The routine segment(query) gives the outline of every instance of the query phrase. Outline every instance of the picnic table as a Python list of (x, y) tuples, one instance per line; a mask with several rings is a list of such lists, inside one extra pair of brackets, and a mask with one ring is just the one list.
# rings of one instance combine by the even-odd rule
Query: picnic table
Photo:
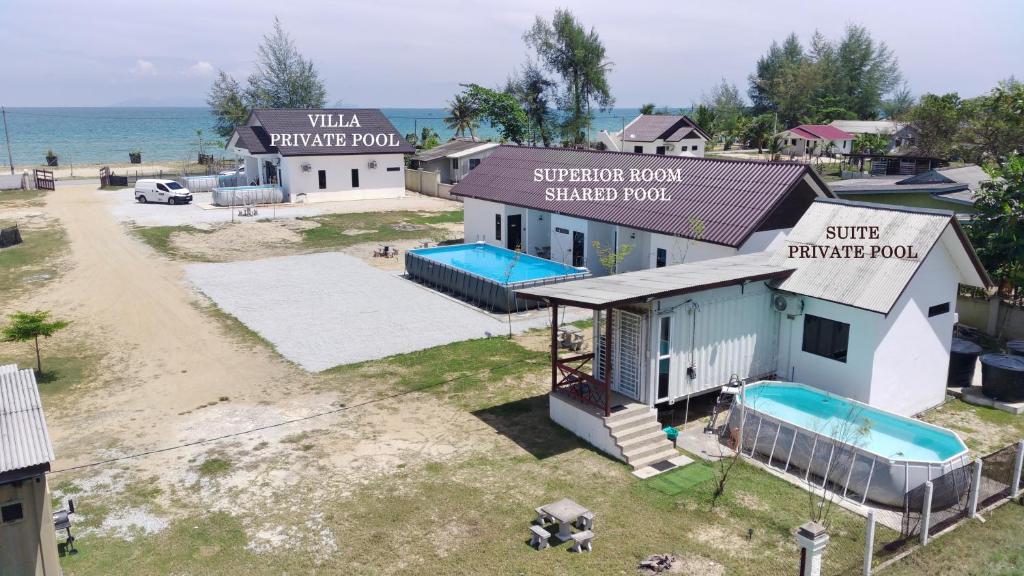
[(559, 328), (559, 346), (574, 351), (579, 351), (582, 349), (583, 341), (583, 334), (582, 330), (574, 326), (566, 326)]
[(559, 532), (554, 536), (564, 543), (572, 538), (571, 528), (573, 523), (582, 515), (589, 511), (569, 498), (564, 498), (556, 502), (542, 506), (543, 511), (555, 519), (559, 524)]

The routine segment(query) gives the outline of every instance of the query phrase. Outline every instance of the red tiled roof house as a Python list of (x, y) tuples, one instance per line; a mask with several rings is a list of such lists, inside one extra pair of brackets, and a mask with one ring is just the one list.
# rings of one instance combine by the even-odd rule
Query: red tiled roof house
[(852, 152), (852, 144), (855, 136), (834, 126), (805, 124), (788, 129), (780, 133), (779, 137), (783, 138), (783, 153), (792, 156), (819, 156), (826, 153), (837, 154), (848, 154)]

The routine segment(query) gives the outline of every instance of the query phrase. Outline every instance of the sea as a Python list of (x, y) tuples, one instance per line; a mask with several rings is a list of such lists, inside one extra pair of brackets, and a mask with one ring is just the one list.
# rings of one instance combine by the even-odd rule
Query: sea
[[(14, 166), (27, 166), (43, 164), (48, 151), (52, 150), (58, 157), (60, 166), (82, 164), (127, 163), (129, 151), (141, 150), (143, 162), (177, 161), (196, 158), (201, 138), (210, 153), (220, 157), (224, 152), (223, 143), (213, 131), (214, 120), (208, 108), (200, 107), (26, 107), (22, 108), (6, 108), (7, 131)], [(443, 124), (448, 111), (441, 108), (382, 108), (383, 112), (402, 135), (414, 132), (419, 134), (423, 127), (431, 127), (446, 141), (454, 133)], [(592, 133), (593, 140), (600, 130), (619, 131), (640, 112), (638, 108), (615, 108), (605, 112), (595, 112)], [(479, 137), (497, 139), (497, 131), (484, 123), (477, 132)], [(8, 156), (4, 141), (0, 139), (0, 166), (8, 167)]]

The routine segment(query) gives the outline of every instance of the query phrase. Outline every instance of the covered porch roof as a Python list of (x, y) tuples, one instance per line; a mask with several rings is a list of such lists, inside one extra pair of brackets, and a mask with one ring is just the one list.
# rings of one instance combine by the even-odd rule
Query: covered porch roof
[(604, 309), (736, 284), (787, 277), (797, 268), (792, 265), (779, 264), (773, 252), (757, 252), (716, 259), (562, 283), (534, 287), (517, 291), (518, 296), (528, 299), (541, 300), (557, 305), (567, 305), (590, 309)]

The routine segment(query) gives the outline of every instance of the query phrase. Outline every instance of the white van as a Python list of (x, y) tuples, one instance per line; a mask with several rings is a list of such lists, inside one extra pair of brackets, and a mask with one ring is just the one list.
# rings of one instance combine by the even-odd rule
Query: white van
[(171, 204), (191, 203), (192, 195), (190, 191), (175, 181), (166, 179), (141, 179), (136, 182), (134, 193), (137, 201), (141, 203), (153, 202)]

